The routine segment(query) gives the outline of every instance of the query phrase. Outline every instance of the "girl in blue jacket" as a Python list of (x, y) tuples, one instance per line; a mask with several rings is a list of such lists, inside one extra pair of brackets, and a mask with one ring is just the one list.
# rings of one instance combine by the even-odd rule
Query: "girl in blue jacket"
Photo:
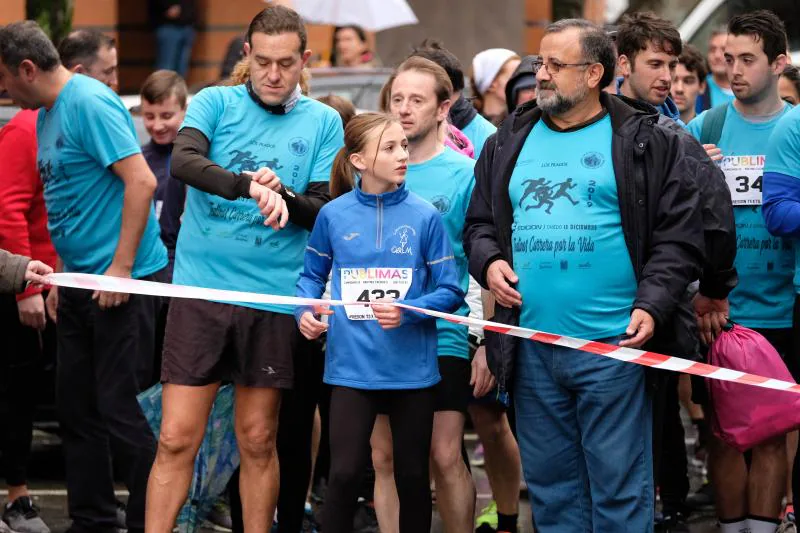
[[(361, 481), (370, 457), (370, 438), (377, 413), (388, 413), (393, 436), (396, 482), (400, 504), (400, 533), (417, 533), (431, 530), (431, 505), (428, 462), (434, 411), (433, 386), (440, 380), (437, 363), (437, 332), (435, 319), (375, 302), (393, 300), (447, 313), (456, 310), (463, 300), (452, 249), (437, 209), (404, 188), (408, 160), (407, 141), (401, 125), (389, 115), (370, 113), (355, 117), (345, 129), (345, 146), (338, 154), (332, 169), (331, 190), (342, 191), (354, 184), (353, 190), (322, 207), (306, 248), (305, 267), (297, 286), (298, 297), (319, 298), (323, 293), (328, 276), (332, 275), (332, 298), (365, 304), (337, 307), (333, 310), (298, 308), (296, 314), (302, 334), (312, 340), (328, 330), (324, 381), (333, 386), (330, 417), (331, 468), (324, 515), (325, 533), (351, 533)], [(329, 325), (320, 320), (319, 314), (330, 315)]]

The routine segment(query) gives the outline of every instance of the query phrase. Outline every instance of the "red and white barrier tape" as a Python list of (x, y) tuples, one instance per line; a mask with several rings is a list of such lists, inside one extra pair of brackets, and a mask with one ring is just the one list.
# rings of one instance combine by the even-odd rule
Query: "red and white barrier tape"
[[(764, 377), (657, 353), (607, 344), (480, 320), (425, 309), (398, 303), (389, 304), (466, 326), (473, 326), (498, 333), (575, 349), (643, 366), (697, 375), (707, 378), (734, 382), (764, 388), (800, 393), (800, 384)], [(311, 299), (205, 288), (170, 284), (87, 274), (58, 273), (48, 276), (49, 283), (58, 286), (83, 289), (167, 297), (186, 298), (230, 302), (299, 306), (322, 305), (363, 305), (363, 302), (344, 302), (336, 300)]]

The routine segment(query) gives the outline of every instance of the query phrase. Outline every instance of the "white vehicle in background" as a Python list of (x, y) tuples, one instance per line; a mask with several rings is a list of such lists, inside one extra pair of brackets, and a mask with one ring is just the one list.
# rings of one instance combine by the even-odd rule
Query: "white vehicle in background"
[[(678, 28), (683, 40), (696, 46), (702, 53), (706, 53), (709, 39), (714, 30), (726, 24), (728, 20), (728, 0), (607, 0), (606, 7), (606, 18), (609, 23), (618, 23), (619, 19), (623, 13), (635, 10), (643, 11), (648, 10), (653, 11), (660, 16), (673, 22)], [(789, 44), (793, 63), (800, 66), (800, 24), (789, 25)], [(769, 8), (769, 0), (765, 0), (763, 7)]]
[[(705, 52), (712, 32), (717, 28), (725, 25), (728, 19), (727, 6), (726, 0), (701, 0), (679, 25), (679, 30), (683, 40), (697, 46), (701, 51)], [(794, 64), (800, 65), (800, 35), (791, 33), (788, 36), (793, 65)]]

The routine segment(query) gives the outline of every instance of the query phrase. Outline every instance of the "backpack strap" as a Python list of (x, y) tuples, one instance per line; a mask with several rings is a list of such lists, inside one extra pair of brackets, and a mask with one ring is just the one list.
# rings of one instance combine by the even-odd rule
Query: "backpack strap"
[(726, 104), (714, 107), (708, 110), (705, 115), (700, 136), (700, 143), (718, 145), (723, 129), (728, 108), (731, 103)]

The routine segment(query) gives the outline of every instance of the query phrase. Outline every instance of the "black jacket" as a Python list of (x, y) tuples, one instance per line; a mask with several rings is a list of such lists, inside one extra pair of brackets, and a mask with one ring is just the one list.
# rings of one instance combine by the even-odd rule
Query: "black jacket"
[(737, 249), (736, 228), (730, 191), (721, 168), (710, 159), (700, 143), (683, 127), (664, 115), (660, 115), (658, 123), (676, 132), (684, 143), (688, 162), (693, 166), (697, 184), (700, 188), (705, 247), (705, 259), (700, 279), (699, 292), (705, 296), (715, 299), (725, 299), (738, 283), (738, 276), (734, 265)]
[[(699, 191), (681, 139), (675, 131), (658, 124), (658, 112), (648, 105), (602, 93), (601, 102), (610, 115), (613, 131), (612, 156), (620, 202), (622, 229), (638, 282), (637, 294), (633, 306), (649, 313), (656, 322), (655, 336), (648, 347), (674, 341), (676, 334), (676, 310), (685, 299), (687, 286), (699, 277), (703, 262), (704, 244)], [(469, 259), (469, 272), (486, 289), (486, 270), (494, 260), (505, 259), (513, 268), (511, 244), (513, 213), (508, 187), (519, 154), (531, 130), (543, 114), (533, 101), (518, 108), (486, 143), (475, 168), (476, 185), (468, 209), (464, 233), (464, 246)], [(502, 394), (512, 386), (517, 341), (514, 337), (487, 332), (487, 358)], [(505, 324), (519, 325), (519, 308), (510, 309), (497, 305), (494, 320)]]

